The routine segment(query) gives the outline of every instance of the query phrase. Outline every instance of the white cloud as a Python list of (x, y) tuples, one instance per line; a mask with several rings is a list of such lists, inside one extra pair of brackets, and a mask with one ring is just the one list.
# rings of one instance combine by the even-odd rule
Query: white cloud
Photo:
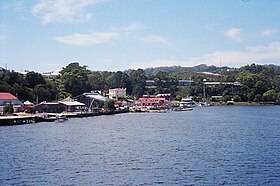
[(238, 42), (242, 42), (241, 35), (242, 37), (242, 30), (239, 28), (231, 28), (225, 32), (225, 35), (231, 39)]
[(143, 27), (142, 26), (140, 23), (131, 23), (131, 24), (119, 27), (113, 27), (112, 30), (126, 35), (130, 35), (131, 33), (131, 32), (139, 30)]
[(106, 43), (110, 43), (115, 40), (119, 37), (119, 34), (115, 32), (96, 32), (88, 34), (84, 34), (76, 33), (71, 35), (65, 36), (60, 36), (53, 38), (56, 40), (62, 43), (74, 45), (84, 46), (91, 45), (101, 44)]
[(221, 58), (222, 65), (225, 66), (238, 67), (244, 65), (253, 63), (266, 64), (272, 63), (276, 61), (276, 60), (280, 61), (280, 42), (273, 42), (266, 45), (252, 47), (248, 47), (243, 51), (219, 51), (211, 53), (196, 57), (191, 57), (184, 60), (179, 60), (175, 58), (163, 59), (140, 63), (135, 63), (129, 68), (145, 68), (149, 67), (168, 66), (179, 66), (177, 65), (186, 66), (192, 66), (200, 64), (214, 65), (219, 66), (220, 60)]
[(274, 42), (267, 45), (251, 47), (247, 47), (245, 51), (220, 51), (204, 55), (204, 56), (193, 58), (189, 60), (198, 63), (214, 64), (218, 64), (220, 58), (222, 60), (222, 64), (224, 65), (233, 66), (238, 66), (246, 64), (255, 63), (268, 63), (274, 60), (279, 59), (280, 61), (280, 42)]
[(115, 40), (121, 38), (125, 35), (126, 36), (131, 35), (133, 30), (134, 31), (135, 31), (141, 28), (141, 24), (137, 23), (134, 23), (129, 25), (121, 27), (115, 27), (111, 29), (114, 31), (108, 32), (95, 32), (87, 34), (75, 33), (71, 35), (65, 36), (58, 36), (54, 38), (56, 40), (62, 43), (74, 45), (78, 45), (82, 46), (100, 44), (106, 43), (110, 43)]
[(267, 30), (263, 30), (261, 34), (263, 35), (261, 36), (271, 36), (280, 32), (280, 30), (278, 29), (265, 29)]
[(149, 36), (148, 36), (141, 38), (142, 41), (150, 43), (163, 44), (168, 44), (168, 41), (164, 38), (159, 36), (153, 35)]
[(38, 15), (40, 16), (43, 22), (43, 24), (47, 24), (55, 21), (60, 22), (83, 22), (87, 21), (91, 18), (92, 14), (86, 11), (86, 8), (91, 5), (95, 4), (103, 0), (40, 0), (40, 2), (35, 5), (32, 10), (33, 14)]

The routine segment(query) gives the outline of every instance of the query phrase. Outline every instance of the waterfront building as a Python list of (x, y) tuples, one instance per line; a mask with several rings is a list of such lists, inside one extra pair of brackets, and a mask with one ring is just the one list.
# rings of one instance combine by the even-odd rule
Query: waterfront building
[(35, 106), (35, 111), (36, 111), (40, 113), (46, 112), (47, 113), (60, 113), (65, 111), (68, 112), (81, 112), (85, 110), (85, 104), (82, 103), (77, 101), (61, 101), (57, 102), (43, 102)]
[(0, 113), (3, 113), (4, 111), (4, 107), (11, 104), (13, 106), (14, 112), (21, 111), (22, 111), (24, 104), (20, 101), (19, 101), (17, 97), (16, 97), (10, 93), (4, 92), (0, 92)]
[(155, 98), (148, 97), (150, 98), (144, 97), (140, 98), (137, 101), (137, 105), (146, 106), (161, 106), (163, 105), (168, 101), (164, 98), (157, 97)]
[(119, 98), (125, 98), (126, 96), (126, 88), (115, 88), (113, 89), (109, 89), (109, 97), (110, 99)]
[(87, 107), (89, 111), (93, 111), (95, 107), (97, 107), (103, 105), (105, 101), (107, 101), (108, 98), (105, 97), (100, 94), (100, 93), (96, 91), (92, 91), (90, 92), (86, 92), (80, 95), (73, 97), (73, 99), (82, 103)]

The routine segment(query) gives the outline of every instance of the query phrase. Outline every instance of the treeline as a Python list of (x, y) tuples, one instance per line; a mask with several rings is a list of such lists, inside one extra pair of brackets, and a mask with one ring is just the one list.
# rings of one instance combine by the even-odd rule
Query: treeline
[[(237, 69), (233, 69), (225, 67), (221, 68), (210, 66), (200, 65), (192, 68), (188, 67), (167, 67), (122, 71), (113, 72), (103, 71), (93, 71), (88, 69), (87, 66), (82, 66), (78, 63), (71, 63), (60, 71), (60, 76), (53, 78), (49, 77), (45, 78), (40, 74), (33, 72), (29, 72), (24, 75), (17, 72), (0, 69), (0, 92), (10, 92), (17, 96), (20, 100), (28, 100), (36, 102), (60, 100), (69, 96), (75, 96), (93, 90), (99, 90), (107, 95), (109, 88), (123, 87), (127, 89), (127, 94), (132, 98), (136, 98), (140, 97), (144, 94), (154, 95), (160, 93), (170, 93), (179, 100), (183, 97), (192, 96), (198, 101), (203, 98), (203, 80), (225, 82), (240, 82), (241, 86), (226, 85), (206, 86), (205, 90), (207, 98), (214, 96), (222, 96), (224, 101), (230, 100), (248, 102), (246, 101), (263, 102), (280, 102), (280, 66), (274, 65), (258, 65), (254, 64), (241, 67)], [(194, 80), (193, 86), (178, 86), (179, 80), (186, 80), (190, 79)], [(199, 69), (206, 71), (221, 74), (220, 76), (198, 73)], [(154, 80), (154, 86), (146, 86), (146, 80)]]

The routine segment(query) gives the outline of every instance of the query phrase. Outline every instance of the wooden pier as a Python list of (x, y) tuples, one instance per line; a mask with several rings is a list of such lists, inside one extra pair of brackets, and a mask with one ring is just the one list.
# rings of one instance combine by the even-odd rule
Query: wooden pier
[(38, 120), (37, 119), (35, 116), (0, 116), (0, 126), (11, 125), (27, 124), (34, 123)]

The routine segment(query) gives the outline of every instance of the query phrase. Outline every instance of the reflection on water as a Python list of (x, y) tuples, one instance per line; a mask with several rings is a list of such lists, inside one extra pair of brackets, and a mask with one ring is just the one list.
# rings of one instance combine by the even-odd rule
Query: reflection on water
[(220, 107), (196, 108), (192, 111), (184, 112), (154, 113), (130, 113), (118, 115), (73, 119), (63, 123), (40, 123), (27, 125), (0, 127), (0, 165), (1, 169), (0, 178), (0, 185), (139, 185), (224, 185), (276, 185), (280, 183), (280, 107), (276, 106), (260, 107), (237, 107)]

